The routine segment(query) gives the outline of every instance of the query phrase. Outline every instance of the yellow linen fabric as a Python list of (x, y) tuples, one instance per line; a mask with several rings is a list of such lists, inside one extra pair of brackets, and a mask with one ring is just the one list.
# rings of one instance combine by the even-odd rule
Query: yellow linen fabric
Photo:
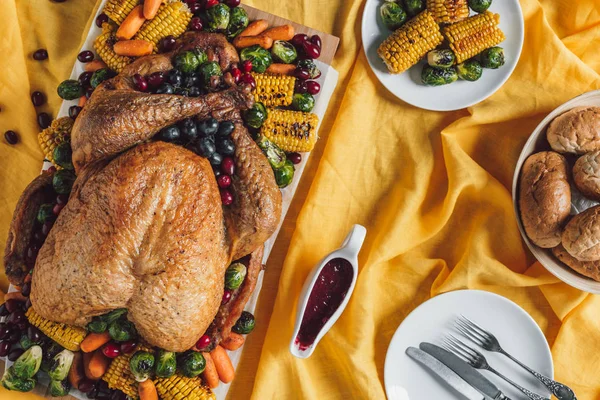
[[(521, 305), (538, 323), (552, 347), (556, 379), (573, 387), (579, 399), (600, 399), (600, 318), (600, 297), (586, 294), (559, 282), (528, 254), (517, 230), (510, 191), (515, 162), (529, 134), (550, 110), (575, 96), (600, 87), (600, 6), (596, 0), (522, 0), (526, 32), (523, 54), (513, 75), (503, 88), (487, 100), (469, 109), (446, 113), (419, 110), (396, 99), (379, 84), (369, 68), (360, 45), (360, 19), (365, 2), (357, 0), (253, 0), (246, 3), (341, 37), (342, 41), (334, 65), (340, 72), (340, 81), (320, 130), (321, 139), (312, 155), (269, 262), (256, 314), (258, 327), (249, 337), (230, 392), (230, 399), (384, 399), (383, 370), (386, 350), (397, 326), (417, 306), (438, 293), (467, 288), (487, 290), (503, 295)], [(8, 224), (20, 192), (39, 171), (41, 154), (36, 145), (35, 111), (29, 100), (29, 92), (38, 89), (49, 95), (50, 104), (43, 107), (55, 114), (59, 105), (54, 87), (69, 74), (94, 3), (71, 0), (59, 4), (44, 0), (7, 0), (0, 9), (0, 19), (4, 26), (0, 49), (0, 129), (17, 129), (23, 142), (13, 148), (0, 139), (0, 202), (0, 246), (4, 244)], [(365, 225), (369, 233), (360, 256), (361, 267), (356, 289), (344, 314), (308, 360), (295, 359), (287, 352), (295, 315), (295, 303), (307, 273), (323, 255), (338, 246), (353, 222)], [(38, 47), (48, 48), (50, 60), (40, 63), (30, 60), (30, 53)], [(39, 397), (0, 390), (0, 399), (31, 399)]]

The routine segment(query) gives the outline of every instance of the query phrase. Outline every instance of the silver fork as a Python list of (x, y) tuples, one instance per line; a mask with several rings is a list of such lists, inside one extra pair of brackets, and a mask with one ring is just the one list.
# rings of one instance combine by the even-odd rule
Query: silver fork
[(512, 356), (503, 349), (494, 335), (482, 328), (477, 324), (466, 317), (462, 315), (456, 320), (456, 328), (465, 336), (484, 349), (489, 351), (501, 353), (516, 363), (530, 373), (546, 386), (557, 399), (562, 400), (577, 400), (573, 391), (567, 386), (561, 383), (555, 381), (533, 370)]
[(452, 335), (448, 335), (444, 340), (443, 346), (450, 351), (463, 359), (474, 368), (487, 370), (493, 373), (503, 379), (526, 395), (529, 399), (536, 400), (549, 400), (521, 386), (508, 378), (490, 366), (484, 356), (461, 341)]

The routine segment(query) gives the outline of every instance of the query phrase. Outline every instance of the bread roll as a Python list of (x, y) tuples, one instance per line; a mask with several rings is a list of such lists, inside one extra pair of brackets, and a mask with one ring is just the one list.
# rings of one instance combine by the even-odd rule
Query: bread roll
[(552, 249), (553, 254), (563, 263), (565, 264), (576, 272), (580, 274), (590, 278), (596, 281), (600, 281), (600, 260), (592, 261), (580, 261), (570, 255), (561, 244), (558, 246)]
[(576, 162), (573, 168), (573, 176), (575, 184), (579, 191), (585, 196), (591, 199), (600, 200), (600, 151), (594, 151), (596, 152), (587, 153), (580, 157)]
[(600, 260), (600, 206), (594, 206), (578, 214), (571, 219), (566, 226), (562, 234), (562, 244), (569, 254), (580, 261), (593, 261)]
[(586, 106), (588, 107), (578, 107), (570, 110), (555, 118), (550, 124), (547, 130), (547, 139), (552, 149), (558, 152), (563, 153), (583, 154), (589, 152), (600, 150), (600, 107)]

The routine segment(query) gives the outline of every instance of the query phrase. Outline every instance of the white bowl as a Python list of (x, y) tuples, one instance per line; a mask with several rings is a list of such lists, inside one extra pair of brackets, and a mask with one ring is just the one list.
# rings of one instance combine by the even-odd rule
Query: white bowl
[[(302, 290), (298, 300), (297, 313), (294, 332), (290, 344), (290, 351), (295, 357), (302, 358), (308, 358), (314, 351), (319, 342), (330, 329), (340, 316), (344, 310), (351, 296), (355, 286), (358, 272), (358, 254), (364, 241), (366, 234), (366, 229), (360, 225), (354, 225), (350, 232), (345, 239), (341, 247), (324, 257), (311, 272), (306, 279)], [(353, 277), (349, 288), (344, 298), (339, 306), (332, 316), (323, 326), (312, 344), (307, 349), (301, 349), (299, 345), (296, 341), (307, 305), (309, 297), (321, 271), (328, 262), (336, 258), (342, 258), (347, 260), (351, 264), (353, 271)]]
[[(600, 89), (583, 94), (568, 101), (554, 110), (537, 126), (524, 146), (516, 166), (513, 181), (512, 192), (513, 204), (519, 229), (524, 241), (537, 260), (550, 272), (564, 282), (578, 289), (591, 293), (600, 294), (600, 283), (592, 279), (579, 274), (558, 260), (552, 253), (550, 249), (544, 249), (537, 246), (530, 241), (523, 228), (518, 205), (518, 188), (521, 168), (527, 157), (534, 153), (551, 149), (546, 139), (546, 128), (554, 118), (573, 108), (583, 106), (600, 106)], [(576, 214), (598, 203), (584, 198), (571, 182), (572, 200), (571, 214)], [(576, 157), (566, 156), (571, 165)]]

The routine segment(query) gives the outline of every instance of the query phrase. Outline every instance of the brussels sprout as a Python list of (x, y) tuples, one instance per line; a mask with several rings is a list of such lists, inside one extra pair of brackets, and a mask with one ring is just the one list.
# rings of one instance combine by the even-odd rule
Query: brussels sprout
[(32, 378), (28, 378), (22, 379), (15, 375), (13, 366), (7, 369), (2, 379), (2, 383), (3, 387), (9, 390), (24, 392), (32, 391), (36, 384), (36, 380)]
[(232, 328), (232, 331), (239, 334), (249, 334), (254, 329), (255, 325), (255, 319), (253, 315), (249, 312), (243, 311), (240, 317)]
[(429, 86), (438, 86), (448, 84), (453, 82), (457, 80), (458, 76), (455, 68), (437, 68), (426, 65), (423, 68), (421, 76), (422, 83)]
[(60, 381), (66, 378), (72, 363), (74, 355), (71, 351), (65, 349), (59, 353), (53, 358), (53, 362), (51, 367), (48, 372), (51, 379)]
[(92, 88), (95, 88), (102, 83), (102, 82), (111, 78), (115, 75), (114, 74), (110, 69), (106, 68), (101, 68), (103, 69), (96, 70), (93, 74), (90, 80), (90, 84)]
[(179, 361), (179, 365), (182, 372), (184, 376), (191, 378), (196, 376), (204, 372), (206, 366), (206, 362), (204, 357), (200, 352), (192, 351), (188, 351), (182, 355)]
[(315, 102), (314, 97), (309, 93), (297, 93), (293, 95), (292, 106), (295, 110), (306, 112), (310, 112), (314, 108)]
[(13, 369), (13, 373), (17, 378), (21, 379), (25, 379), (32, 378), (38, 371), (40, 367), (42, 360), (43, 353), (42, 348), (38, 345), (34, 345), (24, 352), (15, 362), (11, 368)]
[(281, 188), (285, 188), (292, 182), (295, 170), (293, 163), (289, 160), (286, 160), (284, 166), (274, 171), (277, 185)]
[(483, 51), (480, 56), (481, 64), (483, 68), (497, 69), (505, 64), (505, 60), (503, 48), (499, 47), (492, 47)]
[(72, 151), (71, 146), (69, 142), (64, 142), (59, 145), (53, 150), (53, 155), (54, 163), (63, 168), (71, 170), (73, 169), (72, 158)]
[(226, 271), (225, 276), (225, 288), (230, 290), (234, 290), (240, 287), (244, 280), (246, 276), (246, 266), (241, 263), (237, 262), (230, 265)]
[(269, 140), (263, 135), (259, 135), (257, 139), (257, 143), (259, 147), (263, 152), (267, 158), (272, 168), (275, 169), (281, 168), (285, 164), (286, 158), (285, 152), (276, 145)]
[(108, 330), (109, 334), (112, 339), (118, 342), (123, 342), (134, 338), (137, 334), (134, 324), (127, 320), (117, 320), (109, 323)]
[(149, 378), (155, 363), (155, 359), (154, 355), (148, 352), (144, 351), (137, 351), (131, 358), (129, 363), (130, 365), (130, 370), (134, 376), (135, 380), (139, 382), (143, 382)]
[(196, 71), (196, 70), (200, 64), (198, 59), (195, 53), (191, 51), (184, 51), (174, 56), (174, 67), (178, 70), (184, 73), (190, 74)]
[(217, 62), (208, 62), (203, 64), (199, 68), (199, 72), (202, 78), (204, 85), (209, 85), (211, 77), (216, 76), (222, 76), (222, 70)]
[(59, 381), (55, 380), (51, 380), (49, 387), (51, 396), (54, 397), (66, 396), (69, 393), (71, 386), (67, 379), (66, 379)]
[(455, 56), (452, 50), (446, 49), (442, 49), (440, 50), (434, 50), (430, 51), (427, 55), (427, 61), (430, 66), (440, 68), (447, 68), (452, 67), (455, 61)]
[(41, 205), (38, 211), (37, 217), (37, 221), (41, 223), (42, 224), (48, 220), (54, 218), (53, 208), (52, 204), (47, 203)]
[(483, 13), (491, 6), (492, 2), (492, 0), (468, 0), (468, 6), (474, 11), (478, 13)]
[(399, 4), (394, 2), (386, 1), (380, 8), (380, 15), (383, 21), (387, 28), (391, 30), (395, 30), (402, 26), (407, 20), (408, 16), (404, 9)]
[(423, 0), (404, 0), (404, 5), (407, 13), (410, 17), (414, 17), (425, 9), (425, 1)]
[(268, 50), (264, 49), (258, 45), (254, 45), (243, 49), (240, 54), (240, 59), (243, 61), (250, 60), (252, 63), (252, 71), (260, 73), (264, 73), (269, 66), (270, 66), (272, 62), (272, 58), (271, 54)]
[(53, 364), (54, 357), (64, 349), (55, 342), (50, 339), (43, 349), (43, 355), (41, 365), (41, 370), (47, 372), (49, 371)]
[(241, 33), (249, 24), (249, 18), (247, 12), (241, 7), (236, 7), (231, 9), (229, 23), (225, 32), (227, 36), (230, 40)]
[(69, 194), (76, 179), (75, 175), (72, 171), (66, 170), (59, 170), (54, 174), (53, 179), (53, 187), (55, 191), (59, 194)]
[(281, 61), (283, 63), (289, 64), (293, 62), (297, 57), (297, 52), (295, 48), (291, 43), (281, 40), (276, 40), (273, 44), (271, 51), (274, 58)]
[(156, 354), (155, 359), (155, 374), (157, 377), (166, 378), (170, 377), (175, 374), (177, 366), (176, 353), (167, 351), (162, 349), (159, 349)]
[(230, 8), (226, 5), (221, 3), (209, 8), (206, 12), (206, 16), (208, 21), (208, 25), (209, 29), (214, 31), (219, 30), (227, 30), (230, 20)]
[(253, 128), (258, 129), (262, 126), (267, 117), (267, 111), (265, 106), (260, 102), (256, 102), (253, 107), (245, 111), (244, 115), (244, 119), (247, 125)]
[(315, 63), (312, 59), (302, 59), (304, 60), (299, 60), (297, 64), (297, 67), (308, 71), (311, 79), (315, 79), (319, 77), (321, 75), (321, 71), (318, 68)]
[(72, 100), (80, 98), (84, 94), (84, 90), (80, 83), (76, 80), (69, 79), (64, 81), (58, 86), (57, 91), (59, 97), (65, 100)]
[(102, 333), (106, 331), (108, 327), (108, 323), (98, 317), (94, 317), (90, 323), (88, 323), (87, 327), (86, 327), (88, 331), (95, 333)]
[(476, 81), (481, 78), (483, 70), (481, 64), (476, 60), (471, 59), (457, 65), (456, 69), (459, 78), (464, 80), (471, 81)]
[(23, 350), (27, 350), (33, 346), (35, 345), (39, 345), (41, 343), (39, 342), (33, 342), (29, 337), (27, 334), (23, 334), (20, 339), (19, 342), (20, 345)]
[(196, 56), (197, 59), (199, 63), (199, 65), (201, 65), (207, 62), (208, 60), (207, 54), (201, 49), (199, 48), (195, 48), (193, 51), (193, 52)]

